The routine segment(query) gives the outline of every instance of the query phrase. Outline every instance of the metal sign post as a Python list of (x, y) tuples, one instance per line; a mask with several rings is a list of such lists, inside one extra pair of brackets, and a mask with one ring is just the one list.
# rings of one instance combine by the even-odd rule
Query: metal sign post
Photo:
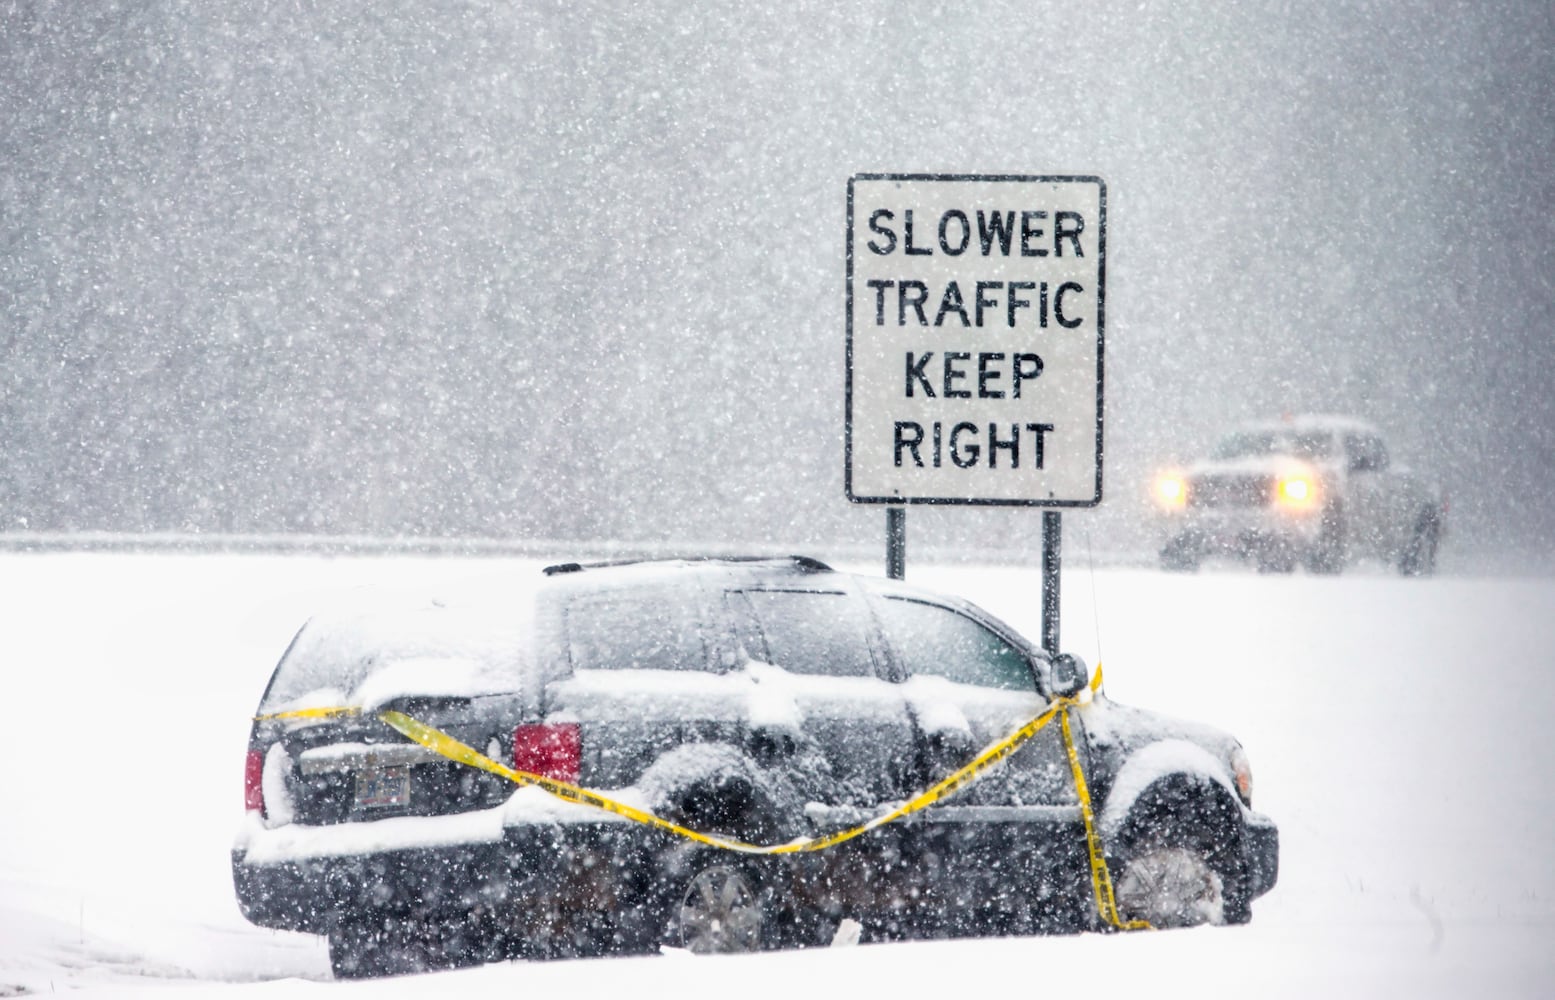
[[(887, 571), (895, 579), (905, 573), (905, 504), (1089, 507), (1101, 503), (1106, 205), (1105, 183), (1096, 176), (857, 174), (848, 181), (847, 234), (845, 492), (851, 502), (887, 505)], [(1043, 522), (1044, 648), (1057, 652), (1060, 523), (1057, 511), (1048, 511)]]
[(904, 507), (887, 507), (887, 542), (887, 575), (890, 579), (901, 580), (905, 579), (906, 544), (906, 511)]
[(1042, 647), (1051, 655), (1056, 656), (1060, 650), (1060, 590), (1059, 575), (1061, 560), (1061, 514), (1056, 511), (1043, 511), (1042, 599), (1043, 625)]

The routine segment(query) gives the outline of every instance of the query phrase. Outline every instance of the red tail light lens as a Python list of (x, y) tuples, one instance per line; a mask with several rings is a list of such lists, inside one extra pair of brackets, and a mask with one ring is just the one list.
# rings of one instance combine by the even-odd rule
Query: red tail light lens
[(580, 727), (574, 723), (520, 725), (514, 729), (514, 769), (570, 783), (577, 783), (580, 775), (581, 749)]
[(245, 765), (245, 777), (244, 786), (246, 810), (264, 812), (265, 805), (263, 787), (263, 774), (265, 755), (263, 751), (250, 749), (247, 754)]

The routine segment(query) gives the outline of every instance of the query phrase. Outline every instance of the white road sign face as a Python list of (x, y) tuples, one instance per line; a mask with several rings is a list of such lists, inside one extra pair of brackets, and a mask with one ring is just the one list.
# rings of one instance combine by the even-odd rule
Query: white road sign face
[(1093, 506), (1101, 500), (1103, 315), (1104, 311), (1105, 184), (1094, 177), (890, 175), (860, 174), (849, 180), (848, 194), (846, 489), (854, 502)]

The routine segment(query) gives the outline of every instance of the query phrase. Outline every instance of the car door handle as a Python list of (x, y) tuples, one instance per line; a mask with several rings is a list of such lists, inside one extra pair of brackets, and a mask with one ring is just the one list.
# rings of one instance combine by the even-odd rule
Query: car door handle
[(785, 730), (765, 727), (759, 727), (752, 730), (748, 736), (747, 747), (751, 757), (764, 766), (792, 758), (797, 748), (797, 742), (793, 734)]
[(961, 765), (970, 759), (976, 751), (970, 733), (957, 730), (940, 730), (928, 734), (926, 738), (928, 761), (932, 771)]

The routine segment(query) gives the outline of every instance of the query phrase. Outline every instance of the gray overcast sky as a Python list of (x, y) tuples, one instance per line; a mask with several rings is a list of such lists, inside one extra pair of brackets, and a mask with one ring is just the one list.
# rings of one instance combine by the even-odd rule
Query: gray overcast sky
[[(1309, 410), (1351, 412), (1382, 424), (1404, 458), (1448, 486), (1458, 551), (1555, 562), (1555, 213), (1555, 8), (1543, 3), (887, 3), (833, 4), (372, 2), (277, 6), (152, 0), (105, 11), (66, 1), (0, 4), (0, 343), (4, 344), (0, 529), (291, 531), (820, 544), (877, 537), (883, 514), (847, 505), (842, 492), (843, 237), (846, 178), (861, 171), (1096, 173), (1109, 183), (1106, 503), (1071, 519), (1110, 549), (1139, 544), (1145, 482), (1156, 464), (1203, 450), (1230, 420)], [(1026, 546), (1038, 519), (1030, 511), (914, 511), (915, 539)]]

